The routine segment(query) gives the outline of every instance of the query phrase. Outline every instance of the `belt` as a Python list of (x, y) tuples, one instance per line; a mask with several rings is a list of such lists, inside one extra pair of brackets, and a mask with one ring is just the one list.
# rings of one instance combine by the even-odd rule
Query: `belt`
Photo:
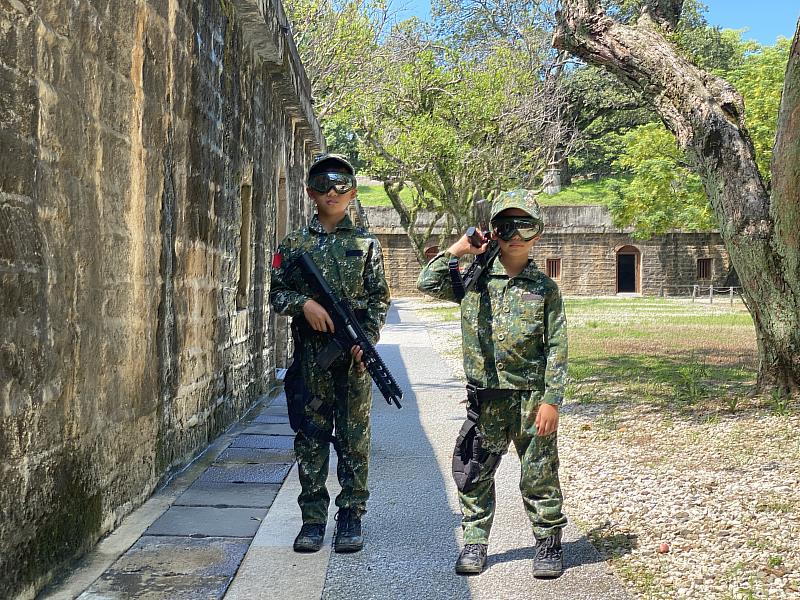
[(466, 387), (468, 399), (471, 401), (475, 400), (477, 404), (484, 402), (489, 402), (511, 396), (513, 392), (518, 390), (491, 388), (480, 388), (472, 384), (467, 384)]

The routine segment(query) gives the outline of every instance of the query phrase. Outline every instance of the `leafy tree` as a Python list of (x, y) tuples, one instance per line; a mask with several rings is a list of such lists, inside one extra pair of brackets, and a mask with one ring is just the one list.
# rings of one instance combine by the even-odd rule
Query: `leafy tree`
[(768, 186), (771, 180), (770, 167), (775, 139), (778, 113), (790, 49), (790, 40), (781, 37), (773, 46), (759, 46), (752, 43), (743, 46), (747, 49), (747, 53), (741, 62), (722, 75), (742, 94), (745, 109), (744, 116), (747, 131), (755, 147), (756, 159), (761, 175)]
[(623, 136), (624, 151), (615, 162), (616, 168), (634, 175), (629, 184), (616, 186), (617, 196), (608, 206), (616, 225), (621, 227), (634, 226), (634, 237), (644, 238), (673, 229), (694, 230), (708, 230), (714, 227), (715, 222), (699, 177), (690, 169), (683, 152), (676, 145), (674, 136), (660, 123), (651, 123), (634, 129)]
[[(571, 170), (576, 174), (610, 174), (617, 159), (624, 151), (625, 134), (638, 126), (657, 121), (657, 116), (638, 89), (627, 87), (603, 69), (589, 64), (581, 64), (567, 73), (570, 107), (578, 137), (575, 149), (570, 158)], [(708, 24), (704, 15), (707, 7), (694, 0), (685, 1), (680, 19), (670, 37), (683, 54), (702, 67), (716, 71), (725, 71), (740, 63), (747, 49), (740, 41), (737, 32), (721, 30)], [(603, 3), (607, 11), (621, 22), (632, 23), (638, 19), (646, 2), (642, 0), (616, 0)]]
[(390, 14), (385, 0), (289, 0), (285, 6), (291, 25), (293, 36), (311, 85), (316, 115), (323, 123), (332, 116), (346, 111), (359, 102), (362, 94), (362, 83), (374, 76), (374, 67), (381, 53), (380, 37), (384, 34)]
[(743, 297), (754, 319), (760, 361), (758, 385), (763, 389), (776, 388), (782, 393), (800, 392), (800, 245), (797, 234), (800, 229), (800, 171), (797, 167), (800, 157), (800, 21), (791, 45), (777, 120), (776, 136), (771, 165), (771, 187), (767, 186), (760, 173), (754, 146), (745, 126), (744, 103), (740, 94), (727, 81), (689, 62), (669, 39), (677, 24), (683, 4), (683, 0), (646, 0), (635, 24), (622, 24), (607, 14), (597, 0), (563, 0), (554, 45), (610, 72), (631, 88), (640, 91), (672, 133), (704, 186), (731, 260), (743, 286)]
[[(420, 211), (431, 211), (444, 227), (446, 233), (462, 230), (471, 224), (474, 201), (478, 198), (491, 198), (498, 190), (512, 186), (536, 184), (565, 134), (554, 110), (561, 103), (559, 86), (531, 65), (541, 66), (531, 52), (531, 39), (524, 45), (502, 41), (490, 44), (481, 52), (463, 53), (458, 44), (451, 46), (436, 38), (433, 31), (415, 19), (400, 25), (387, 40), (385, 62), (380, 66), (384, 83), (358, 108), (359, 122), (354, 128), (362, 140), (363, 154), (370, 163), (370, 173), (384, 181), (384, 186), (408, 233), (420, 261), (424, 262), (423, 247), (432, 229), (416, 232), (416, 218)], [(399, 193), (404, 188), (410, 188), (410, 204), (401, 203)]]
[(348, 115), (339, 113), (330, 116), (322, 122), (323, 133), (325, 136), (327, 146), (329, 150), (347, 156), (357, 173), (362, 172), (367, 164), (361, 155), (358, 137), (353, 131)]
[[(661, 123), (652, 123), (632, 130), (619, 138), (622, 150), (612, 166), (634, 175), (629, 185), (619, 189), (617, 199), (609, 205), (615, 223), (619, 226), (633, 226), (637, 237), (647, 237), (673, 229), (696, 230), (712, 230), (716, 225), (707, 198), (683, 151), (678, 149), (675, 138)], [(745, 109), (744, 115), (747, 128), (756, 150), (756, 160), (761, 175), (767, 186), (770, 180), (769, 165), (771, 160), (780, 95), (784, 79), (784, 67), (788, 59), (789, 41), (782, 39), (774, 46), (763, 47), (753, 42), (740, 42), (738, 32), (725, 31), (724, 36), (736, 41), (736, 49), (730, 54), (737, 59), (727, 61), (730, 72), (717, 71), (738, 87), (744, 97)]]

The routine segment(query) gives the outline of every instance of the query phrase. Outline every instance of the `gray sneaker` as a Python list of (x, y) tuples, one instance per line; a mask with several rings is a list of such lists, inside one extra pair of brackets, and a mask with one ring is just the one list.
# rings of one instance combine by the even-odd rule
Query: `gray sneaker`
[(455, 564), (455, 570), (457, 574), (464, 575), (476, 575), (481, 573), (486, 566), (488, 545), (484, 544), (466, 544), (462, 550)]
[(561, 543), (562, 530), (558, 529), (557, 532), (545, 538), (536, 540), (535, 553), (533, 565), (533, 573), (534, 577), (553, 578), (560, 576), (563, 572), (563, 553)]

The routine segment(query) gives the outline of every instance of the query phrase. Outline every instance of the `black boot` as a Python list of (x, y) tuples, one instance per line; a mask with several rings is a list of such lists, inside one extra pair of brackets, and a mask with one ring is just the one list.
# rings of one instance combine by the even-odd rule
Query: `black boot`
[(320, 549), (324, 538), (325, 528), (325, 524), (304, 524), (294, 541), (293, 548), (297, 552), (315, 552)]
[(561, 543), (562, 532), (560, 528), (557, 532), (545, 538), (536, 540), (535, 555), (533, 565), (533, 573), (534, 577), (539, 577), (552, 578), (560, 576), (563, 571), (563, 553)]
[(344, 508), (339, 510), (336, 516), (337, 524), (334, 542), (334, 549), (336, 553), (353, 552), (359, 551), (363, 548), (364, 542), (361, 527), (361, 520), (351, 508)]
[(456, 574), (464, 575), (479, 574), (484, 570), (487, 560), (487, 544), (466, 544), (462, 550), (458, 558), (455, 567)]

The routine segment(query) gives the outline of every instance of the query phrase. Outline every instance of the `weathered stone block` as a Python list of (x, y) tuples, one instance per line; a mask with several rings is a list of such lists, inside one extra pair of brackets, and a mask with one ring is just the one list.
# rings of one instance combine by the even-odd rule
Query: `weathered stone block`
[(0, 130), (0, 148), (3, 158), (0, 162), (0, 191), (8, 193), (31, 197), (34, 193), (34, 184), (36, 168), (36, 160), (35, 149), (31, 142), (20, 138), (12, 131)]

